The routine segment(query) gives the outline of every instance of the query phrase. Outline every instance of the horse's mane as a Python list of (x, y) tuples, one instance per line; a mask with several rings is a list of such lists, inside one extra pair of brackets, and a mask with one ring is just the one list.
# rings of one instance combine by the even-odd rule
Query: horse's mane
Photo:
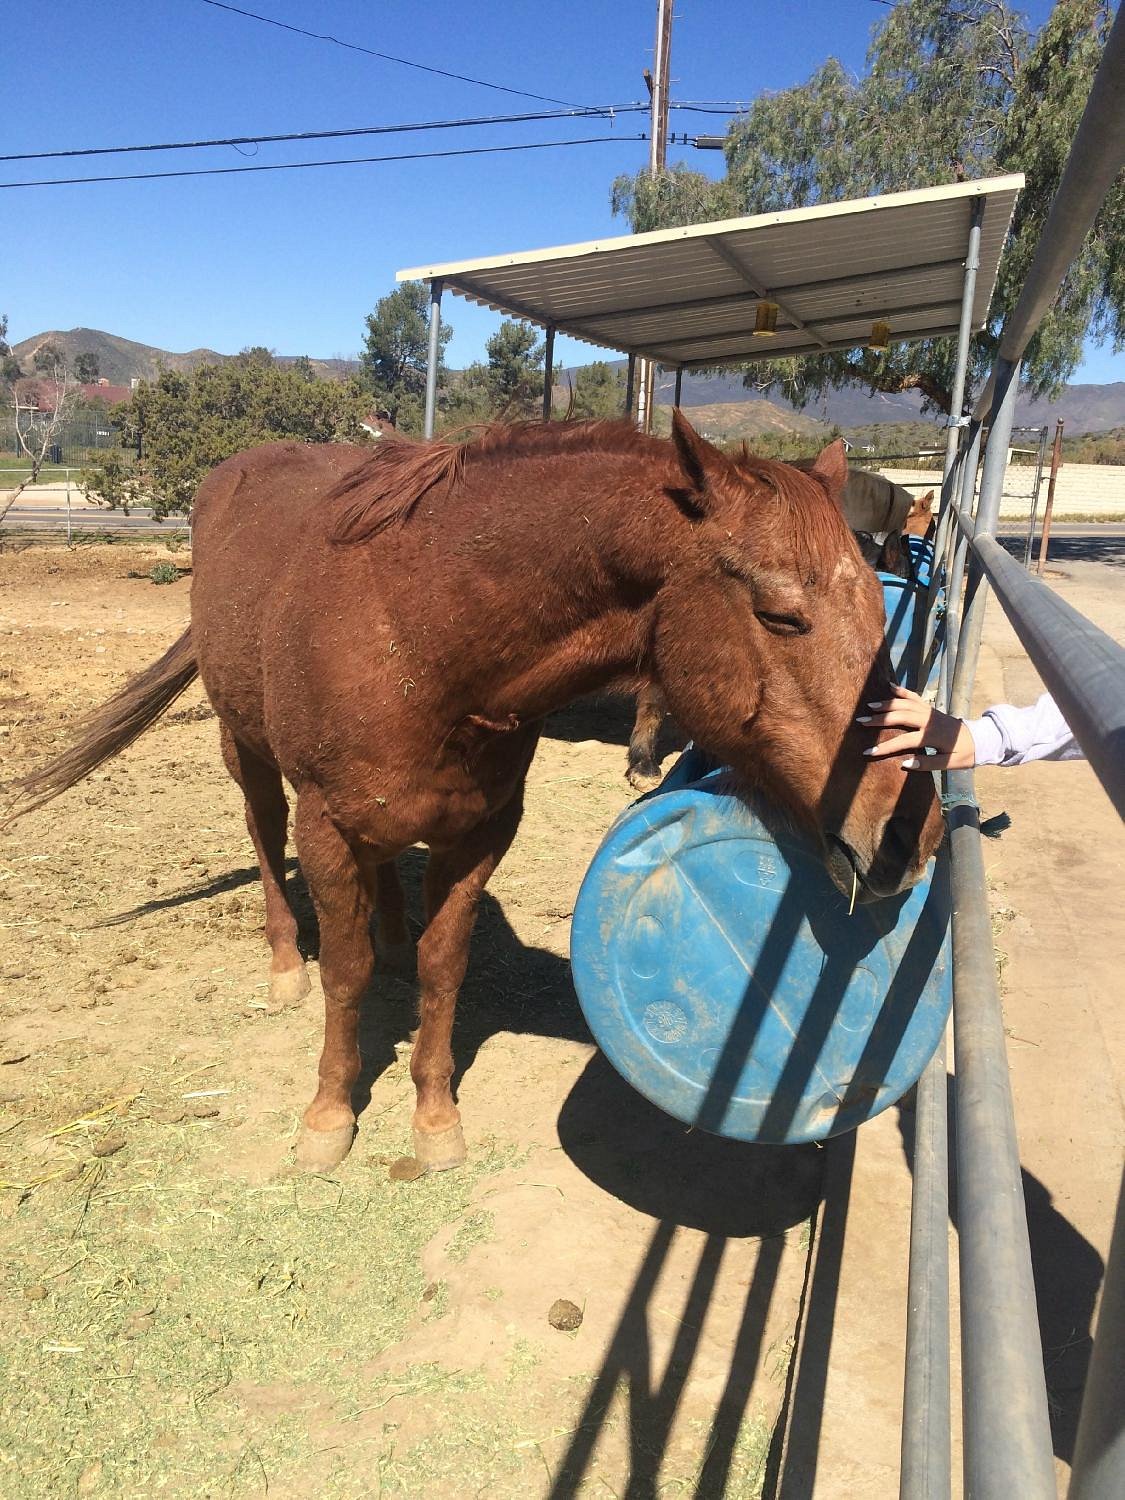
[(513, 457), (550, 456), (573, 451), (652, 455), (659, 441), (641, 435), (631, 423), (619, 419), (546, 424), (541, 422), (495, 423), (476, 428), (460, 441), (420, 441), (401, 436), (383, 437), (375, 451), (327, 493), (325, 503), (344, 502), (331, 534), (336, 542), (351, 543), (368, 539), (390, 525), (407, 520), (423, 496), (435, 490), (447, 497), (462, 479), (466, 464)]
[(774, 510), (773, 525), (790, 525), (795, 547), (805, 554), (811, 563), (823, 566), (839, 557), (842, 546), (846, 546), (852, 534), (840, 503), (832, 499), (819, 475), (810, 471), (815, 460), (809, 459), (790, 463), (766, 459), (749, 451), (745, 441), (737, 452), (728, 455), (745, 478), (758, 479), (775, 492), (780, 503)]
[[(425, 494), (451, 495), (462, 480), (466, 466), (525, 457), (548, 457), (575, 452), (642, 458), (667, 458), (670, 442), (643, 434), (628, 420), (494, 423), (472, 429), (459, 441), (420, 441), (399, 435), (383, 437), (375, 450), (327, 493), (325, 502), (341, 504), (331, 535), (336, 542), (347, 544), (366, 540), (391, 525), (407, 520)], [(764, 484), (777, 498), (777, 505), (758, 507), (755, 518), (759, 524), (791, 527), (795, 547), (808, 561), (810, 570), (837, 556), (848, 532), (839, 507), (830, 502), (816, 474), (798, 474), (792, 466), (753, 455), (745, 444), (726, 456), (744, 478)]]

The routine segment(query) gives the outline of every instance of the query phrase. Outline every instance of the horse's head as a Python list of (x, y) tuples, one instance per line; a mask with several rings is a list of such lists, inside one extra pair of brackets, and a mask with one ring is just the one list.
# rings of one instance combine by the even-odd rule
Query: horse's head
[(933, 522), (933, 504), (936, 492), (932, 489), (925, 494), (914, 498), (902, 528), (904, 534), (922, 537), (927, 535)]
[(656, 599), (655, 668), (673, 714), (703, 747), (719, 755), (750, 789), (758, 789), (821, 839), (828, 868), (838, 886), (850, 893), (857, 875), (866, 897), (890, 895), (916, 882), (941, 839), (941, 816), (930, 777), (902, 772), (896, 763), (863, 757), (874, 736), (855, 723), (867, 703), (889, 697), (891, 681), (882, 592), (873, 572), (864, 563), (838, 504), (848, 469), (841, 442), (826, 448), (807, 472), (749, 456), (729, 457), (701, 439), (676, 410), (673, 435), (682, 484), (670, 486), (671, 498), (692, 522), (691, 541), (677, 548)]

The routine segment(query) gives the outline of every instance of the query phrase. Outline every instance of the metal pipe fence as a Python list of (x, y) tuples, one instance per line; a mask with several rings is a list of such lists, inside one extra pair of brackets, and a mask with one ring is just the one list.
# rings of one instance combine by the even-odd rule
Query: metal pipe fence
[[(963, 717), (970, 705), (989, 586), (1074, 732), (1114, 806), (1125, 818), (1125, 650), (1027, 571), (1009, 556), (995, 539), (1022, 357), (1125, 162), (1125, 15), (1118, 13), (1020, 298), (1000, 334), (996, 363), (945, 470), (934, 574), (944, 568), (946, 648), (938, 701)], [(1057, 1495), (1043, 1365), (977, 809), (971, 772), (948, 772), (944, 798), (950, 833), (953, 906), (955, 1080), (965, 1493), (973, 1500), (1042, 1500)], [(1123, 1185), (1082, 1409), (1069, 1500), (1121, 1500), (1125, 1487), (1125, 1193)], [(920, 1400), (948, 1377), (948, 1350), (936, 1347), (933, 1330), (948, 1320), (948, 1301), (941, 1305), (943, 1247), (937, 1247), (933, 1187), (926, 1196), (914, 1195), (911, 1238), (928, 1251), (911, 1258), (901, 1496), (929, 1500), (949, 1494), (949, 1460), (931, 1434), (920, 1447)], [(919, 1150), (927, 1153), (931, 1183), (947, 1170), (947, 1138), (935, 1125), (933, 1087), (920, 1094)], [(933, 642), (940, 599), (937, 583), (931, 588), (927, 647)], [(976, 471), (984, 428), (988, 430), (975, 515)]]

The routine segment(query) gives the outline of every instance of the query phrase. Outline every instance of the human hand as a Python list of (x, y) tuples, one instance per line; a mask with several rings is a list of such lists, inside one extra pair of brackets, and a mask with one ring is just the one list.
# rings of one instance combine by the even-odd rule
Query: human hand
[(905, 752), (928, 748), (938, 752), (932, 755), (905, 755), (900, 764), (903, 770), (935, 770), (971, 768), (975, 763), (975, 746), (968, 728), (961, 719), (939, 711), (917, 694), (901, 686), (896, 686), (892, 699), (866, 705), (870, 711), (857, 719), (858, 723), (876, 730), (890, 728), (900, 729), (904, 732), (882, 740), (864, 751), (865, 756), (875, 759), (903, 756)]

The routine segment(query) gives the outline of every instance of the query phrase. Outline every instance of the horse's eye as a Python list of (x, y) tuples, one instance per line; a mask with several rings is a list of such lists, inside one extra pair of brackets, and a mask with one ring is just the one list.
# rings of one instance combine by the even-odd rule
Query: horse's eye
[(776, 613), (759, 610), (756, 617), (773, 634), (784, 636), (802, 635), (808, 633), (810, 626), (808, 621), (797, 615), (782, 613)]

